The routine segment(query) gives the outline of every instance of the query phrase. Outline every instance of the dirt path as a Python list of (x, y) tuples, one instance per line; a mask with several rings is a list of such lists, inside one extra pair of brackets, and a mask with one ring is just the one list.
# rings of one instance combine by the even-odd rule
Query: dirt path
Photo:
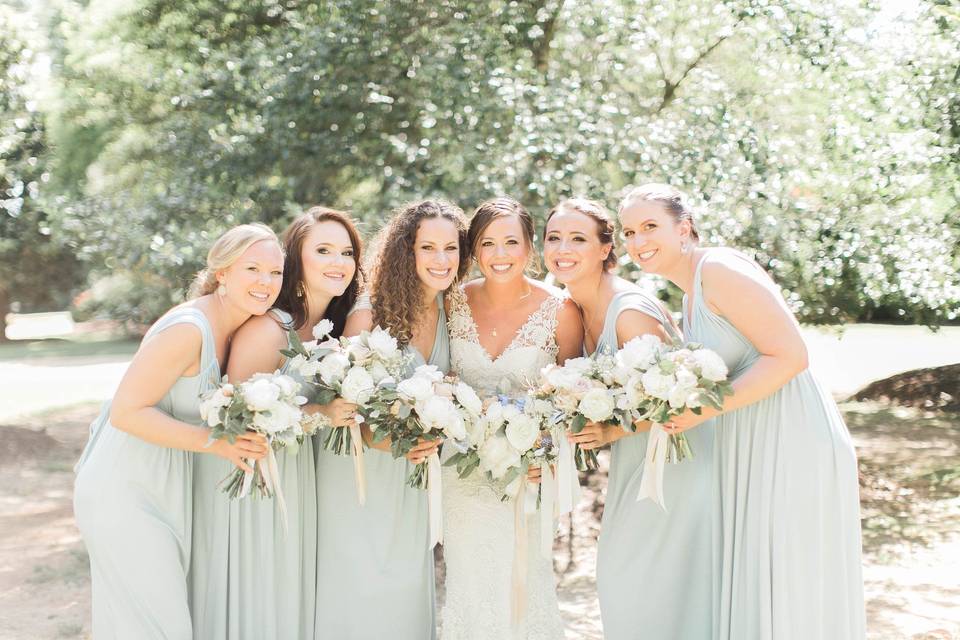
[[(844, 406), (860, 454), (864, 525), (866, 595), (871, 640), (946, 640), (960, 637), (960, 501), (960, 417), (860, 404)], [(80, 639), (90, 637), (90, 589), (86, 556), (72, 519), (72, 467), (86, 438), (86, 430), (98, 407), (84, 405), (0, 426), (0, 640)], [(599, 509), (589, 498), (600, 496), (605, 474), (591, 476), (587, 493), (575, 517), (573, 540), (565, 533), (557, 541), (555, 559), (562, 610), (570, 639), (597, 640), (602, 638), (593, 578)]]

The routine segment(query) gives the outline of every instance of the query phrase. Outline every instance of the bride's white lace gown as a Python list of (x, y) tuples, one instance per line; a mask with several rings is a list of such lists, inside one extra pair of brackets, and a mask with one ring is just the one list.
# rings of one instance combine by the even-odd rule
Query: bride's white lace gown
[[(503, 502), (479, 473), (460, 480), (454, 468), (443, 467), (443, 486), (444, 558), (446, 563), (445, 600), (442, 615), (442, 640), (558, 640), (564, 637), (557, 597), (552, 562), (539, 553), (539, 525), (537, 515), (527, 517), (528, 537), (527, 610), (525, 624), (514, 634), (511, 628), (511, 582), (514, 547), (514, 506), (512, 501)], [(503, 353), (494, 360), (479, 343), (478, 331), (463, 291), (449, 293), (450, 309), (448, 317), (452, 371), (473, 387), (481, 397), (493, 395), (499, 390), (519, 391), (538, 377), (540, 369), (556, 360), (558, 349), (555, 337), (557, 314), (563, 303), (561, 296), (550, 295), (526, 321)]]

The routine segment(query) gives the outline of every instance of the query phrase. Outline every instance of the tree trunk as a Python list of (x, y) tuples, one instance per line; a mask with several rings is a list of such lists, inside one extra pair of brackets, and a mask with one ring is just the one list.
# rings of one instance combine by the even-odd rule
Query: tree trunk
[(0, 343), (8, 341), (5, 334), (6, 328), (6, 317), (10, 310), (10, 302), (9, 293), (4, 289), (0, 288)]

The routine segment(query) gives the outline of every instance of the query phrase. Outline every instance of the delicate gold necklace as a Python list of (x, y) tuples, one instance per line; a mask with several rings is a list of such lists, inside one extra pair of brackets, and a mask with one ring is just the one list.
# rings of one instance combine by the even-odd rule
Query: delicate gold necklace
[[(523, 300), (529, 297), (532, 293), (532, 287), (527, 283), (527, 290), (525, 294), (521, 296), (517, 300), (518, 302)], [(497, 327), (495, 325), (490, 332), (492, 337), (498, 337)]]

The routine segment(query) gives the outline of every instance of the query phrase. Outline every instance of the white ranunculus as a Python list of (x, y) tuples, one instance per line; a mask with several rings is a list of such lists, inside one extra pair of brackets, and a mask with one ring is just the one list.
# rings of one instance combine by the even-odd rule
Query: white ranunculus
[(578, 410), (589, 420), (595, 422), (603, 422), (612, 418), (615, 407), (614, 399), (607, 389), (601, 388), (594, 388), (585, 394), (578, 405)]
[(396, 357), (399, 352), (398, 344), (396, 338), (390, 335), (389, 332), (379, 327), (375, 327), (367, 338), (367, 345), (382, 359), (390, 359)]
[(350, 358), (346, 354), (339, 352), (331, 352), (319, 361), (318, 372), (322, 381), (327, 385), (333, 385), (342, 380), (351, 364)]
[(341, 395), (344, 400), (360, 405), (364, 404), (369, 400), (375, 389), (375, 385), (373, 379), (369, 373), (361, 367), (353, 367), (346, 373), (341, 384)]
[(472, 387), (462, 382), (457, 382), (454, 393), (457, 399), (464, 408), (473, 415), (479, 415), (482, 411), (482, 401)]
[(430, 379), (420, 376), (416, 376), (406, 379), (397, 384), (396, 390), (399, 395), (409, 400), (416, 402), (421, 402), (434, 395), (434, 388), (433, 383)]
[(500, 479), (511, 467), (519, 467), (521, 460), (519, 453), (509, 442), (505, 436), (496, 435), (489, 438), (479, 447), (478, 452), (480, 462), (478, 467), (483, 471), (488, 472), (495, 478)]
[(693, 352), (694, 359), (699, 367), (703, 377), (714, 382), (725, 380), (728, 374), (728, 369), (722, 358), (714, 351), (707, 349), (699, 349)]
[(266, 377), (261, 377), (241, 384), (241, 390), (245, 402), (248, 409), (252, 411), (265, 411), (271, 408), (278, 401), (281, 391), (278, 385), (270, 379)]
[(667, 400), (671, 390), (675, 385), (675, 380), (672, 374), (663, 374), (657, 369), (650, 369), (642, 374), (641, 379), (644, 389), (646, 393), (658, 399)]
[(617, 363), (625, 367), (641, 370), (645, 370), (651, 366), (662, 349), (663, 345), (658, 337), (648, 334), (633, 338), (622, 346), (616, 355)]
[(321, 341), (333, 331), (334, 327), (334, 323), (328, 319), (322, 319), (312, 328), (312, 334), (316, 340)]
[(524, 453), (533, 447), (539, 435), (539, 425), (533, 418), (525, 414), (520, 413), (508, 421), (505, 430), (505, 435), (510, 444), (520, 453)]

